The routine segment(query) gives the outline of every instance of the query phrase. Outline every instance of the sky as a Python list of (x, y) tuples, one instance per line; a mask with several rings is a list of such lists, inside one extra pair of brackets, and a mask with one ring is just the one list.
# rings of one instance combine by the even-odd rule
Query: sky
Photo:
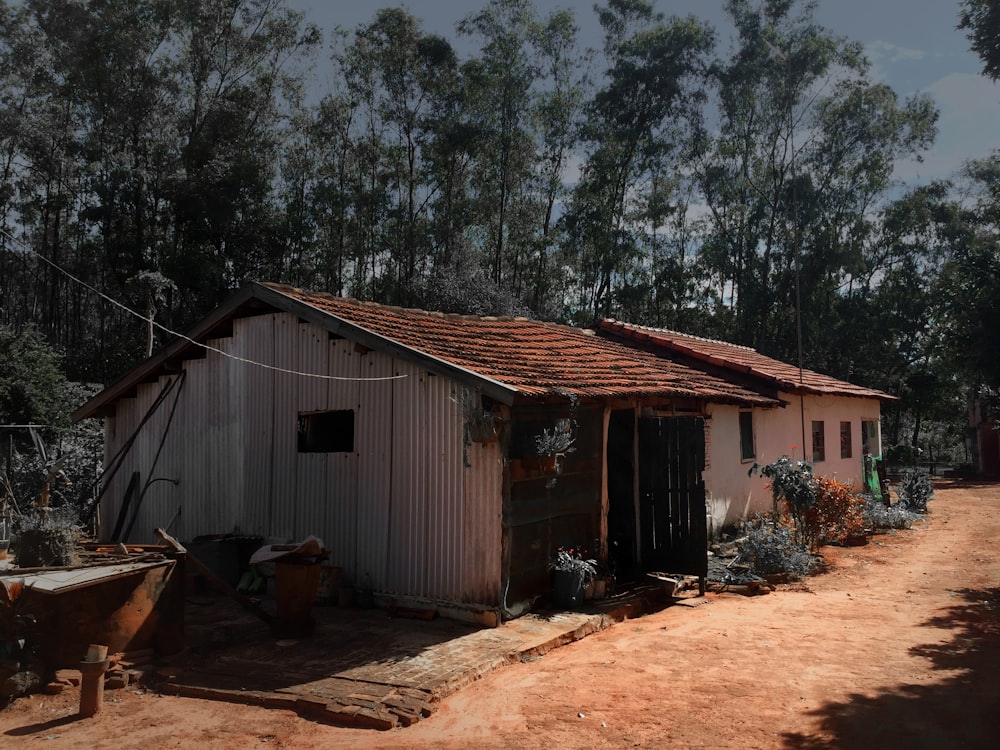
[[(910, 186), (952, 176), (967, 159), (985, 157), (1000, 146), (1000, 86), (980, 75), (981, 61), (970, 49), (965, 33), (957, 29), (960, 0), (818, 0), (816, 19), (836, 34), (862, 43), (872, 64), (873, 78), (887, 82), (902, 98), (918, 93), (928, 94), (939, 107), (938, 136), (934, 147), (924, 154), (922, 164), (914, 161), (897, 166), (896, 179)], [(423, 22), (424, 29), (456, 40), (455, 23), (486, 4), (485, 0), (426, 0), (355, 2), (312, 0), (288, 0), (291, 6), (304, 12), (307, 20), (318, 25), (327, 37), (337, 24), (350, 30), (371, 21), (378, 7), (404, 6)], [(534, 0), (540, 16), (564, 7), (575, 11), (582, 46), (600, 48), (600, 29), (593, 11), (594, 0)], [(724, 0), (656, 0), (656, 9), (668, 16), (692, 14), (712, 24), (725, 39), (729, 30), (722, 8)]]

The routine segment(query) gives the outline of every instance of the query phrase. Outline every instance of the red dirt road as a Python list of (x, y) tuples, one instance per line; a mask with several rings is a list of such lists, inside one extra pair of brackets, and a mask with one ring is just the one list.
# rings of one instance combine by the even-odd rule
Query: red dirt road
[(533, 661), (501, 669), (445, 699), (434, 715), (409, 728), (383, 732), (342, 729), (314, 724), (287, 712), (126, 691), (108, 693), (103, 712), (93, 719), (76, 720), (77, 692), (24, 698), (0, 712), (0, 736), (4, 746), (59, 748), (283, 748), (305, 750), (340, 748), (553, 748), (557, 747), (810, 748), (995, 748), (1000, 741), (1000, 484), (939, 483), (927, 522), (907, 531), (876, 537), (867, 547), (825, 549), (829, 571), (766, 596), (710, 595), (699, 607), (679, 606), (621, 624)]

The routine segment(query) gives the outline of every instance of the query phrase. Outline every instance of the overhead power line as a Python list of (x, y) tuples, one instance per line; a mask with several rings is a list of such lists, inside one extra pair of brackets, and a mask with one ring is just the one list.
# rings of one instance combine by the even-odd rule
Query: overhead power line
[(241, 363), (277, 372), (303, 377), (326, 380), (356, 382), (370, 382), (389, 381), (407, 378), (406, 374), (377, 377), (350, 377), (306, 372), (285, 368), (239, 356), (194, 339), (184, 334), (175, 331), (159, 323), (152, 318), (136, 311), (94, 287), (27, 245), (4, 229), (0, 229), (0, 235), (39, 259), (91, 293), (144, 322), (157, 328), (167, 334), (188, 342), (195, 346)]

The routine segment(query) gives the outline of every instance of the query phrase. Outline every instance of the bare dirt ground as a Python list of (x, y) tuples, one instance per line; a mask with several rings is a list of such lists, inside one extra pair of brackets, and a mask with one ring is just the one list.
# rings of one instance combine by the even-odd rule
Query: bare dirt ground
[(78, 692), (23, 698), (0, 713), (3, 747), (78, 748), (285, 748), (303, 750), (339, 748), (553, 748), (557, 747), (812, 748), (995, 748), (1000, 738), (1000, 484), (940, 482), (926, 522), (909, 531), (875, 537), (867, 547), (824, 549), (829, 571), (766, 596), (710, 595), (698, 607), (678, 606), (616, 626), (530, 662), (503, 668), (445, 699), (433, 715), (411, 727), (385, 732), (343, 729), (316, 724), (287, 712), (124, 690), (110, 695), (97, 718), (76, 719)]

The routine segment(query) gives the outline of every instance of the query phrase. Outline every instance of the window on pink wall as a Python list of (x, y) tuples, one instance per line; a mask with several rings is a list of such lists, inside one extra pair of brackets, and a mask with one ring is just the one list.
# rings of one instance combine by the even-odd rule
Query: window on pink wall
[(848, 459), (852, 457), (852, 425), (850, 421), (842, 421), (840, 424), (840, 450), (842, 459)]
[(751, 460), (755, 458), (755, 450), (753, 430), (752, 412), (747, 411), (739, 413), (740, 442), (741, 446), (741, 460), (746, 461)]
[(825, 460), (825, 426), (823, 421), (812, 421), (812, 460), (816, 462)]

